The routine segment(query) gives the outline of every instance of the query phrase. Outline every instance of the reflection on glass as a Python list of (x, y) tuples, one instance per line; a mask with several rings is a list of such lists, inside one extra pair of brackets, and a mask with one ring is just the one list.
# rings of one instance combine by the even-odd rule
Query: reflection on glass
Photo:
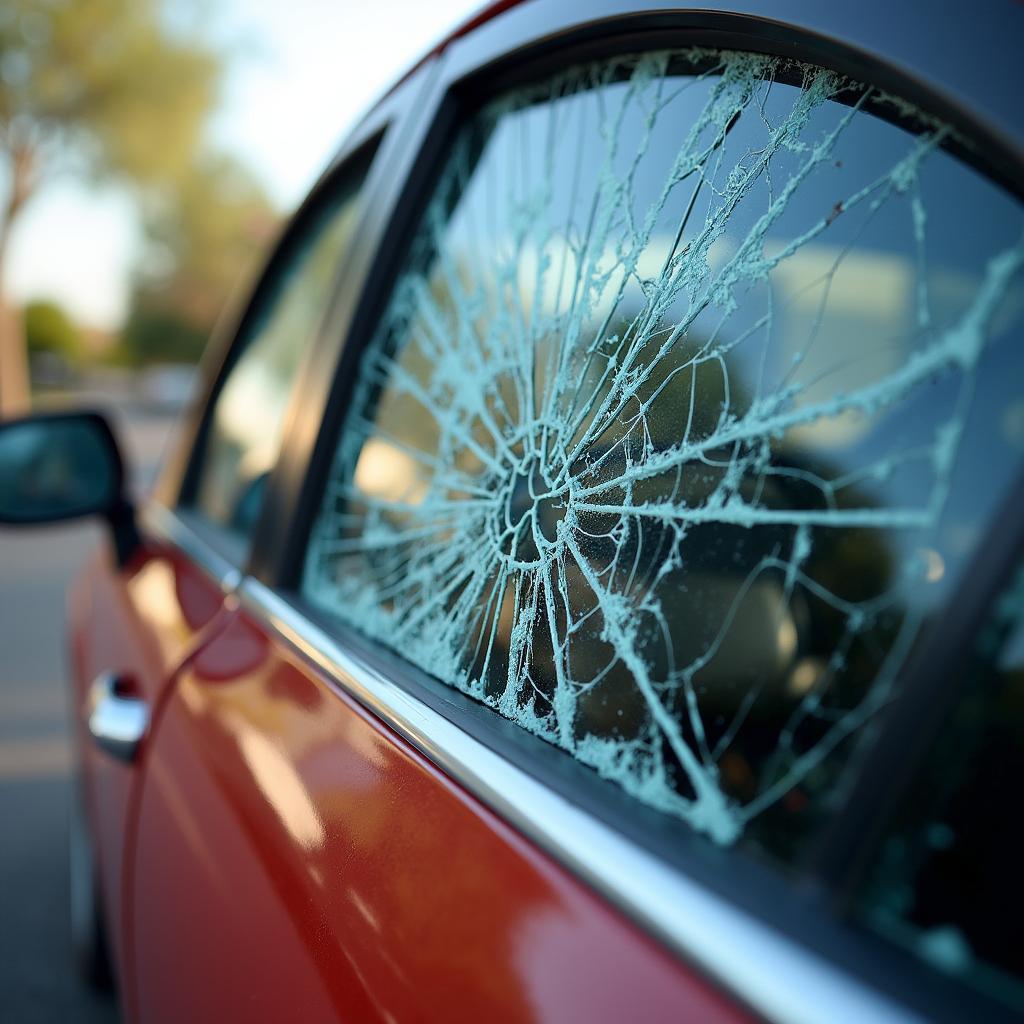
[(863, 728), (895, 694), (901, 668), (932, 613), (955, 589), (1020, 455), (1004, 426), (1008, 408), (1020, 399), (1023, 221), (1018, 203), (946, 152), (947, 127), (922, 114), (893, 125), (890, 98), (817, 69), (743, 53), (655, 53), (579, 67), (489, 104), (459, 134), (361, 373), (308, 557), (304, 591), (322, 607), (577, 758), (642, 800), (724, 843), (740, 842), (789, 860), (820, 825)]
[(350, 247), (358, 213), (358, 182), (349, 182), (318, 215), (314, 228), (287, 257), (285, 269), (258, 300), (249, 322), (247, 337), (240, 340), (241, 351), (216, 401), (209, 427), (195, 504), (208, 520), (244, 535), (250, 534), (258, 516), (264, 483), (278, 456), (287, 404), (300, 361), (325, 312), (335, 278)]
[(1024, 893), (1018, 876), (1024, 856), (1024, 834), (1017, 823), (1016, 802), (1024, 775), (1024, 569), (996, 603), (977, 643), (974, 661), (962, 697), (939, 732), (912, 785), (898, 807), (854, 905), (861, 922), (912, 949), (941, 970), (959, 976), (1024, 1011)]
[(89, 417), (68, 416), (24, 421), (0, 425), (0, 522), (43, 522), (101, 512), (110, 509), (118, 497), (119, 476), (114, 453), (108, 437), (97, 421)]
[(370, 438), (361, 450), (354, 474), (355, 485), (362, 493), (384, 502), (416, 505), (426, 496), (427, 486), (418, 473), (415, 459), (397, 446), (377, 438)]

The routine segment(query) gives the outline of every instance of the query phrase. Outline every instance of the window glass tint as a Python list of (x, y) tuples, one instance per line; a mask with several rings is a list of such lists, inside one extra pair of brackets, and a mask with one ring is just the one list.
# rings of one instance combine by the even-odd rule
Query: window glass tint
[(240, 350), (216, 399), (209, 422), (194, 497), (195, 508), (208, 520), (247, 538), (256, 524), (264, 483), (277, 458), (288, 399), (301, 358), (312, 341), (330, 297), (332, 285), (351, 243), (358, 216), (359, 191), (367, 168), (363, 160), (357, 170), (350, 174), (312, 215), (304, 233), (289, 243), (281, 269), (257, 297), (237, 345)]
[(458, 134), (380, 326), (365, 355), (308, 553), (303, 590), (318, 605), (666, 812), (724, 844), (739, 841), (788, 860), (821, 822), (848, 766), (935, 610), (956, 590), (1024, 447), (1021, 211), (1017, 202), (949, 153), (950, 130), (893, 98), (811, 67), (750, 55), (692, 50), (589, 64), (489, 104)]
[(911, 948), (938, 967), (959, 976), (1024, 1010), (1024, 889), (1020, 873), (1024, 858), (1024, 832), (1015, 807), (1024, 773), (1024, 569), (997, 603), (979, 641), (963, 698), (943, 726), (916, 779), (898, 808), (856, 904), (863, 922)]

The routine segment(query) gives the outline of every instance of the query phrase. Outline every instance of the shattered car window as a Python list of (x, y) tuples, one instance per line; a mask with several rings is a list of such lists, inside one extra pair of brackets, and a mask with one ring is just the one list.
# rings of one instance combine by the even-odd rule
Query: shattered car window
[(897, 691), (901, 668), (975, 551), (1024, 446), (1020, 337), (1024, 221), (1016, 201), (951, 154), (951, 130), (895, 98), (813, 67), (738, 52), (651, 53), (581, 66), (486, 105), (457, 135), (376, 334), (365, 352), (307, 556), (303, 593), (319, 607), (561, 749), (641, 800), (725, 844), (741, 838), (783, 856), (819, 823), (871, 721)]

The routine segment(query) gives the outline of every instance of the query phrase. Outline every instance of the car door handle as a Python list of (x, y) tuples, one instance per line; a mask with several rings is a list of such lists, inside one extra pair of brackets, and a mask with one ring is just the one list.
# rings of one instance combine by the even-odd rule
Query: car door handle
[(88, 730), (99, 747), (109, 754), (125, 762), (132, 762), (149, 723), (149, 711), (145, 700), (124, 693), (123, 678), (113, 673), (105, 672), (98, 675), (89, 688), (88, 701)]

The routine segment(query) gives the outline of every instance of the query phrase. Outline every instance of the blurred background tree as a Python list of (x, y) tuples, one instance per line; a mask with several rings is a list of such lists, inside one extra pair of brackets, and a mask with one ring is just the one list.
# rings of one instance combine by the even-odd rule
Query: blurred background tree
[(194, 160), (205, 122), (216, 98), (222, 58), (194, 32), (185, 32), (171, 16), (172, 0), (4, 0), (0, 5), (0, 185), (6, 189), (0, 204), (0, 417), (16, 414), (28, 406), (28, 378), (24, 330), (2, 291), (4, 261), (13, 227), (28, 201), (56, 174), (70, 166), (98, 178), (113, 176), (141, 186), (172, 182), (187, 172)]
[(79, 330), (61, 306), (50, 300), (40, 299), (29, 302), (24, 308), (24, 330), (29, 354), (46, 353), (58, 356), (69, 362), (75, 362), (82, 356), (82, 340)]
[(151, 194), (145, 206), (144, 223), (149, 244), (147, 255), (135, 280), (121, 345), (124, 361), (136, 366), (152, 362), (195, 362), (199, 357), (212, 327), (246, 271), (253, 271), (252, 260), (264, 251), (277, 225), (277, 215), (264, 189), (250, 171), (232, 156), (218, 153), (204, 153), (183, 173), (175, 188)]
[(65, 388), (74, 383), (85, 352), (84, 340), (80, 330), (62, 306), (50, 299), (38, 299), (27, 302), (23, 311), (23, 325), (33, 384), (54, 389)]

